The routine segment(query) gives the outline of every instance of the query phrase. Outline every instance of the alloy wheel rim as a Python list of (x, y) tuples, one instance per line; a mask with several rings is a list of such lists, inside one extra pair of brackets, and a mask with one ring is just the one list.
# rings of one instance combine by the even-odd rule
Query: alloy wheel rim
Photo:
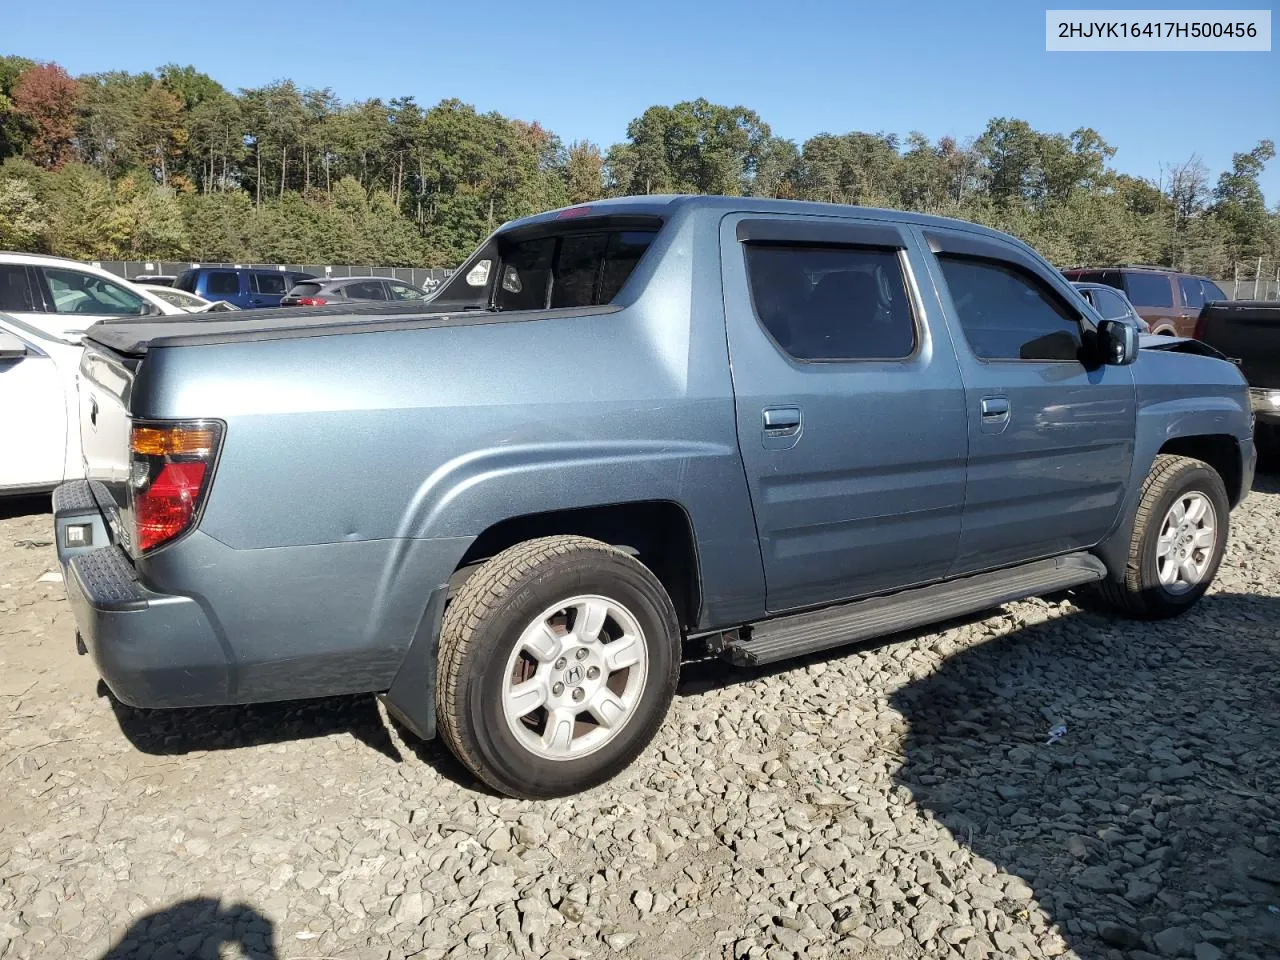
[(524, 628), (507, 661), (502, 688), (502, 709), (509, 730), (526, 750), (545, 759), (562, 761), (579, 759), (600, 749), (620, 733), (636, 713), (647, 680), (648, 654), (644, 633), (635, 615), (617, 600), (597, 595), (576, 595), (545, 609)]
[(1187, 593), (1203, 581), (1213, 560), (1217, 539), (1216, 511), (1208, 497), (1197, 491), (1190, 491), (1180, 495), (1167, 512), (1161, 526), (1156, 548), (1156, 564), (1159, 581), (1166, 591), (1173, 594)]

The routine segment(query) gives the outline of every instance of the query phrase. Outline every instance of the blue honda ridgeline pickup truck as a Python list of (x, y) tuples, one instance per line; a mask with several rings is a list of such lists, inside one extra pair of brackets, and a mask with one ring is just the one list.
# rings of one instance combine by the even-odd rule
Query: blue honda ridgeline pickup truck
[(89, 329), (82, 369), (81, 430), (90, 480), (60, 486), (54, 498), (57, 542), (81, 639), (117, 698), (145, 708), (224, 704), (376, 691), (403, 725), (424, 738), (440, 733), (465, 766), (498, 791), (527, 798), (567, 794), (604, 781), (629, 764), (653, 737), (673, 696), (686, 639), (742, 664), (763, 664), (1068, 588), (1094, 588), (1122, 614), (1156, 619), (1184, 612), (1208, 589), (1227, 543), (1229, 512), (1249, 491), (1255, 462), (1249, 395), (1239, 371), (1193, 341), (1159, 338), (1159, 349), (1126, 324), (1102, 320), (1063, 276), (1021, 241), (965, 222), (855, 207), (724, 197), (641, 197), (554, 211), (507, 224), (491, 235), (430, 302), (262, 312), (246, 320), (106, 321)]

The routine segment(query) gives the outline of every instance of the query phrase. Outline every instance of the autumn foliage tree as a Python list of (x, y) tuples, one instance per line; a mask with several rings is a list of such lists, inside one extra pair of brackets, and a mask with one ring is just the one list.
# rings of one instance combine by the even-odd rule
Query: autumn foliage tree
[(72, 156), (72, 144), (76, 134), (77, 109), (80, 98), (80, 85), (57, 64), (44, 64), (31, 67), (20, 76), (14, 89), (12, 98), (14, 110), (30, 124), (33, 131), (28, 153), (34, 161), (49, 169), (60, 169)]

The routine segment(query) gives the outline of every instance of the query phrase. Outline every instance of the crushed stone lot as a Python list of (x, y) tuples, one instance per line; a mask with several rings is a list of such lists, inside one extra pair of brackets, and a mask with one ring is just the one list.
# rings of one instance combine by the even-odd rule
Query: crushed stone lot
[(74, 627), (52, 545), (48, 498), (0, 503), (0, 958), (78, 958), (646, 958), (1189, 957), (1280, 958), (1280, 479), (1263, 475), (1232, 521), (1232, 544), (1211, 594), (1183, 619), (1148, 625), (1110, 618), (1060, 598), (1011, 604), (987, 617), (762, 671), (709, 662), (689, 665), (668, 722), (640, 760), (616, 780), (585, 795), (544, 804), (513, 801), (485, 793), (439, 746), (406, 740), (370, 696), (241, 708), (148, 712), (121, 706), (104, 693), (90, 659), (75, 655)]

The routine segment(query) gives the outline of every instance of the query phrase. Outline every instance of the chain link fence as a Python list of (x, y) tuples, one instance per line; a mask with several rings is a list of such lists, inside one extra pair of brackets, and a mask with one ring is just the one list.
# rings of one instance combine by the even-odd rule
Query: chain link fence
[(152, 261), (92, 261), (93, 265), (100, 267), (125, 279), (131, 280), (141, 275), (162, 275), (175, 276), (192, 267), (218, 267), (300, 272), (310, 274), (322, 279), (362, 276), (377, 276), (409, 282), (428, 292), (432, 291), (455, 271), (447, 268), (389, 267), (354, 265), (224, 263)]
[(1233, 265), (1232, 276), (1220, 281), (1219, 285), (1231, 299), (1247, 299), (1280, 300), (1280, 260), (1259, 257), (1237, 262)]

